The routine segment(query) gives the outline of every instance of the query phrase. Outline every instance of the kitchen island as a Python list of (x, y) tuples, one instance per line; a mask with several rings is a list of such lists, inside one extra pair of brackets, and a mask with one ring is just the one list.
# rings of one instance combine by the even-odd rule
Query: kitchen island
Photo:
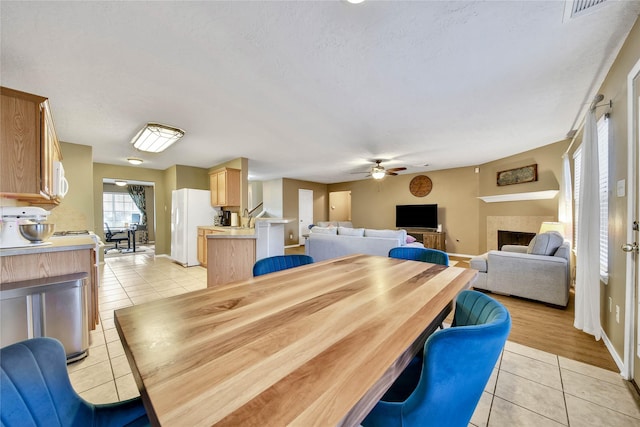
[(255, 262), (263, 258), (284, 254), (284, 224), (294, 221), (294, 219), (280, 218), (260, 218), (255, 221), (255, 228), (202, 226), (198, 228), (206, 238), (206, 253), (207, 283), (208, 287), (218, 286), (232, 282), (246, 279), (252, 277), (252, 269)]

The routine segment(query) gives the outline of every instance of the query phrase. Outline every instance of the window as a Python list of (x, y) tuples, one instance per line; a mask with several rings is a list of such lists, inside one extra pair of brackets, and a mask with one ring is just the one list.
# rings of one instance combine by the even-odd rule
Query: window
[(128, 224), (134, 222), (135, 215), (139, 218), (141, 213), (128, 193), (117, 193), (105, 192), (103, 195), (103, 210), (104, 222), (108, 224), (110, 228), (123, 228)]
[[(606, 284), (608, 281), (608, 217), (609, 169), (608, 155), (609, 141), (608, 115), (603, 115), (598, 121), (597, 125), (598, 133), (599, 184), (600, 220), (600, 231), (599, 235), (600, 245), (600, 272), (601, 278)], [(579, 147), (574, 154), (574, 178), (575, 182), (574, 203), (575, 207), (574, 230), (574, 243), (577, 250), (579, 244), (578, 239), (578, 213), (580, 209), (580, 204), (579, 195), (581, 183), (580, 182), (580, 175), (582, 167), (582, 147)]]

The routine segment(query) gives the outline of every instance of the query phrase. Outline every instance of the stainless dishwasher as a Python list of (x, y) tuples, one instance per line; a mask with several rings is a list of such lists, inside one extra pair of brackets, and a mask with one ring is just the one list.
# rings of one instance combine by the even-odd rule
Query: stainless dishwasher
[(76, 273), (60, 276), (2, 284), (0, 291), (0, 346), (4, 346), (30, 338), (45, 336), (55, 338), (62, 342), (69, 363), (86, 357), (89, 344), (87, 298), (87, 273)]

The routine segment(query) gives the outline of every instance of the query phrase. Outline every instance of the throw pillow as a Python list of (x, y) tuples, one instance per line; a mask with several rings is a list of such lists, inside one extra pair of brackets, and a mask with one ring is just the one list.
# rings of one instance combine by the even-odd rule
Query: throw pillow
[(326, 227), (314, 226), (310, 231), (311, 233), (316, 234), (327, 234), (336, 235), (338, 229), (335, 227)]
[(406, 243), (408, 244), (416, 242), (417, 240), (416, 238), (410, 235), (407, 235), (406, 239)]
[(339, 226), (338, 229), (338, 235), (345, 235), (350, 236), (363, 237), (364, 235), (364, 228), (351, 228)]
[(550, 231), (535, 236), (533, 240), (530, 243), (527, 252), (528, 254), (552, 256), (564, 241), (564, 239), (561, 234), (555, 231)]

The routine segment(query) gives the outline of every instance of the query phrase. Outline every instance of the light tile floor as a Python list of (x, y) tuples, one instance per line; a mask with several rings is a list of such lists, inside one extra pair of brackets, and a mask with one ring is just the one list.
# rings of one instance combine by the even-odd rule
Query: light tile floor
[[(640, 399), (630, 383), (623, 380), (619, 374), (510, 342), (508, 342), (471, 420), (472, 426), (640, 426)], [(113, 310), (191, 291), (206, 288), (206, 269), (199, 267), (184, 268), (172, 262), (167, 258), (142, 255), (109, 258), (101, 268), (101, 283), (99, 294), (101, 323), (91, 335), (91, 344), (88, 357), (68, 366), (73, 387), (88, 401), (102, 403), (128, 399), (139, 394), (113, 321)]]

